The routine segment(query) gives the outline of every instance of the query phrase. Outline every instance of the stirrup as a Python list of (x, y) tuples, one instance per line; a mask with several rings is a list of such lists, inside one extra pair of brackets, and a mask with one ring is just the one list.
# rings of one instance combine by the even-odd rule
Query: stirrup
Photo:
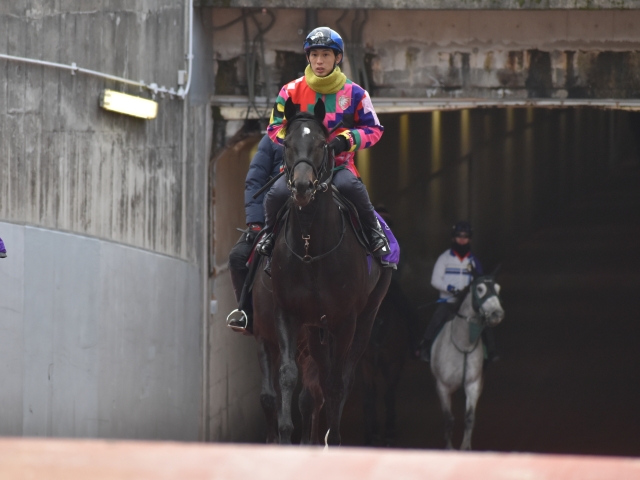
[[(243, 333), (247, 332), (248, 322), (248, 317), (244, 310), (236, 309), (228, 314), (226, 321), (226, 325), (234, 331), (239, 333)], [(244, 319), (244, 327), (239, 323)], [(234, 314), (239, 314), (239, 316), (234, 317)]]

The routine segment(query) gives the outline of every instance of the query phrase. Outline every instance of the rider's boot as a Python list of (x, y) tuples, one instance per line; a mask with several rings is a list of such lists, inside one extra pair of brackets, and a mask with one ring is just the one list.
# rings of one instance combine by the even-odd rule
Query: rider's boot
[(270, 257), (272, 253), (274, 246), (274, 241), (275, 237), (273, 232), (271, 231), (264, 235), (258, 242), (256, 246), (256, 251), (263, 256)]
[(497, 351), (496, 344), (495, 335), (492, 329), (485, 328), (482, 333), (482, 337), (484, 344), (486, 348), (486, 360), (485, 364), (490, 363), (496, 362), (500, 360), (500, 356)]
[(429, 363), (430, 361), (432, 341), (431, 339), (424, 338), (419, 344), (419, 357), (423, 362)]
[(390, 248), (388, 240), (378, 220), (374, 217), (375, 222), (366, 222), (365, 228), (367, 235), (371, 252), (374, 256), (379, 257), (390, 253)]

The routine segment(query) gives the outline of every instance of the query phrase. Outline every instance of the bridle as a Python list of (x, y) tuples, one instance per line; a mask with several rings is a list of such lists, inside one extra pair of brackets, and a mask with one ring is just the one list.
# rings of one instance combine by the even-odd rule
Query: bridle
[[(334, 175), (335, 157), (329, 153), (329, 145), (325, 140), (323, 147), (323, 157), (321, 166), (318, 170), (311, 160), (305, 157), (299, 158), (295, 161), (291, 168), (287, 168), (286, 161), (286, 143), (283, 147), (283, 156), (284, 172), (286, 176), (287, 187), (291, 192), (292, 200), (294, 196), (292, 179), (295, 169), (298, 165), (305, 163), (311, 167), (314, 176), (313, 189), (311, 196), (311, 202), (315, 199), (316, 192), (324, 193), (329, 190)], [(327, 252), (313, 257), (309, 254), (309, 250), (311, 237), (310, 233), (306, 234), (302, 231), (302, 238), (304, 242), (305, 252), (304, 257), (295, 252), (289, 243), (285, 233), (284, 238), (286, 245), (293, 255), (303, 262), (309, 264), (327, 256), (338, 248), (344, 238), (346, 230), (346, 223), (343, 215), (341, 215), (342, 224), (341, 235), (337, 244)], [(317, 119), (303, 117), (295, 120), (302, 121), (318, 121)], [(285, 232), (287, 229), (288, 215), (285, 221)], [(332, 132), (340, 126), (339, 124), (330, 131)], [(313, 215), (315, 217), (316, 210)]]
[[(500, 297), (494, 286), (495, 282), (492, 276), (481, 276), (474, 280), (470, 286), (470, 290), (472, 295), (472, 308), (475, 314), (468, 316), (463, 316), (456, 312), (456, 316), (469, 322), (473, 319), (480, 319), (481, 324), (485, 324), (487, 316), (486, 313), (481, 310), (483, 305), (491, 298), (496, 297), (500, 300)], [(487, 293), (480, 298), (477, 292), (477, 285), (483, 283), (487, 289)]]
[[(314, 176), (313, 189), (310, 200), (314, 200), (317, 192), (328, 192), (334, 173), (335, 157), (329, 153), (329, 144), (325, 141), (323, 147), (323, 161), (319, 170), (308, 157), (298, 158), (289, 169), (286, 164), (286, 143), (283, 147), (283, 166), (286, 178), (287, 188), (290, 190), (293, 198), (293, 175), (296, 167), (304, 162), (311, 167)], [(318, 121), (313, 118), (301, 118), (296, 121)], [(321, 178), (326, 175), (324, 182)]]

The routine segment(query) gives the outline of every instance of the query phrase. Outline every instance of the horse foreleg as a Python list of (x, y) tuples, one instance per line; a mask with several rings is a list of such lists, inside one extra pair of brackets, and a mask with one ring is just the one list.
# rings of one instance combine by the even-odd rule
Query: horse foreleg
[(363, 381), (363, 409), (365, 429), (365, 435), (364, 444), (368, 446), (373, 444), (378, 440), (379, 434), (378, 422), (376, 408), (376, 388), (374, 375), (368, 358), (362, 358), (361, 368)]
[(471, 450), (471, 440), (475, 419), (475, 414), (477, 402), (481, 393), (482, 387), (482, 376), (478, 379), (465, 385), (466, 402), (465, 423), (465, 427), (463, 439), (461, 446), (461, 450)]
[(299, 398), (299, 407), (302, 419), (302, 427), (301, 444), (319, 444), (319, 436), (318, 432), (319, 414), (324, 402), (322, 391), (320, 386), (319, 371), (317, 364), (309, 354), (304, 360), (302, 364), (302, 369), (303, 389)]
[(386, 417), (385, 426), (385, 446), (392, 446), (395, 444), (396, 434), (396, 394), (397, 382), (392, 384), (388, 384), (385, 396), (385, 408), (386, 412), (385, 419)]
[(258, 344), (258, 354), (259, 362), (262, 374), (262, 381), (260, 398), (260, 402), (266, 417), (267, 425), (267, 443), (276, 443), (278, 438), (277, 405), (276, 407), (277, 397), (274, 382), (274, 374), (273, 369), (275, 356), (272, 351), (274, 347), (270, 347), (263, 339), (259, 339)]
[(440, 401), (444, 419), (444, 427), (446, 446), (447, 449), (453, 449), (452, 437), (453, 437), (454, 418), (451, 406), (451, 396), (452, 392), (450, 388), (440, 381), (436, 381), (436, 388)]
[(348, 372), (348, 360), (349, 348), (353, 340), (356, 322), (355, 317), (349, 318), (345, 318), (340, 330), (330, 337), (328, 347), (330, 353), (329, 374), (327, 379), (326, 406), (327, 423), (330, 432), (328, 436), (328, 444), (333, 445), (341, 445), (341, 439), (340, 428), (341, 420), (341, 416), (348, 392), (349, 383)]
[(294, 326), (294, 322), (287, 318), (280, 312), (276, 316), (276, 327), (278, 335), (278, 339), (281, 355), (281, 364), (279, 370), (279, 378), (281, 402), (278, 414), (278, 421), (279, 439), (281, 444), (290, 444), (293, 430), (292, 411), (292, 402), (293, 392), (296, 386), (298, 377), (298, 370), (295, 357), (297, 350), (297, 331)]

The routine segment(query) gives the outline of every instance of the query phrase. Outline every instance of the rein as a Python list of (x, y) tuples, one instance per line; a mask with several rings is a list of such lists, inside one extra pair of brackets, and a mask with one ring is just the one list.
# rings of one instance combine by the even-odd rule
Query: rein
[[(329, 153), (329, 144), (325, 141), (323, 148), (323, 156), (321, 168), (317, 169), (311, 160), (307, 158), (298, 158), (289, 169), (286, 165), (286, 143), (283, 147), (283, 153), (284, 173), (287, 179), (287, 188), (291, 191), (293, 196), (293, 175), (296, 167), (302, 163), (305, 163), (310, 166), (313, 172), (315, 179), (313, 183), (313, 191), (311, 197), (311, 201), (313, 201), (317, 192), (323, 193), (327, 192), (333, 179), (334, 173), (338, 168), (335, 167), (335, 157)], [(294, 251), (288, 241), (286, 233), (288, 225), (289, 217), (287, 216), (284, 229), (285, 233), (285, 243), (287, 247), (294, 256), (305, 263), (311, 263), (321, 259), (333, 252), (340, 246), (344, 238), (346, 230), (346, 223), (343, 215), (341, 213), (342, 229), (340, 239), (336, 245), (330, 250), (320, 255), (313, 257), (309, 254), (311, 235), (302, 233), (302, 239), (304, 242), (305, 253), (303, 257)], [(298, 121), (314, 121), (319, 123), (324, 129), (324, 125), (315, 118), (303, 118)], [(329, 132), (329, 134), (339, 128), (342, 122), (341, 122)], [(288, 128), (290, 128), (296, 117), (293, 118)], [(322, 182), (322, 176), (326, 174), (326, 178)], [(316, 209), (313, 216), (315, 218)]]
[(302, 237), (305, 243), (305, 255), (303, 256), (296, 253), (288, 242), (286, 233), (289, 219), (288, 215), (285, 221), (284, 236), (285, 243), (290, 252), (298, 259), (305, 263), (311, 263), (321, 259), (336, 250), (341, 244), (344, 238), (346, 231), (346, 224), (343, 213), (340, 214), (342, 225), (342, 229), (340, 238), (337, 244), (330, 250), (314, 257), (310, 256), (308, 252), (310, 244), (311, 236), (310, 234), (306, 235), (303, 232)]

